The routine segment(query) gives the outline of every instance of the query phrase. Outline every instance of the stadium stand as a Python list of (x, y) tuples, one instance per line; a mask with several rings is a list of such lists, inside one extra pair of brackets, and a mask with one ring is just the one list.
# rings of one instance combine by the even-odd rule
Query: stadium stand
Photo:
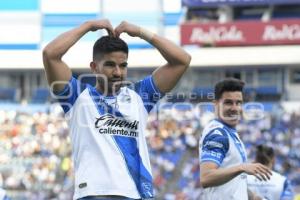
[(50, 93), (48, 88), (39, 88), (35, 89), (35, 90), (32, 95), (31, 103), (47, 103), (49, 101)]
[[(298, 0), (257, 1), (246, 0), (232, 1), (222, 0), (222, 4), (216, 0), (206, 4), (201, 0), (154, 0), (150, 1), (130, 0), (125, 1), (111, 0), (71, 0), (32, 0), (1, 0), (0, 5), (0, 124), (0, 185), (6, 189), (10, 197), (15, 200), (71, 199), (73, 194), (73, 181), (70, 140), (68, 136), (68, 127), (59, 107), (53, 103), (42, 68), (41, 49), (58, 34), (88, 19), (105, 17), (111, 19), (114, 26), (122, 20), (127, 20), (140, 25), (156, 33), (166, 36), (178, 44), (182, 44), (193, 56), (191, 67), (178, 85), (150, 115), (147, 133), (157, 199), (173, 200), (178, 199), (198, 200), (202, 190), (199, 184), (198, 141), (203, 127), (213, 116), (213, 108), (211, 103), (212, 85), (224, 77), (235, 77), (244, 80), (247, 84), (245, 91), (248, 100), (260, 104), (247, 109), (250, 120), (242, 122), (238, 128), (246, 145), (250, 161), (253, 157), (253, 146), (259, 143), (272, 144), (276, 151), (276, 170), (288, 176), (299, 195), (300, 191), (300, 156), (299, 152), (300, 142), (300, 94), (299, 45), (300, 5)], [(147, 74), (161, 62), (148, 44), (141, 40), (121, 35), (129, 44), (132, 54), (129, 58), (130, 70), (129, 79), (135, 81)], [(88, 61), (83, 57), (89, 58), (93, 41), (104, 33), (89, 33), (65, 58), (70, 63), (76, 77), (88, 72)], [(271, 27), (265, 37), (270, 40), (248, 39), (247, 30), (260, 30), (264, 32), (265, 25)], [(184, 32), (186, 25), (198, 28), (194, 43), (184, 40), (191, 37), (191, 32)], [(239, 40), (239, 31), (243, 32), (244, 40)], [(259, 108), (265, 109), (262, 118)], [(249, 33), (257, 36), (258, 31)], [(253, 120), (253, 117), (261, 117), (259, 120)], [(225, 29), (232, 26), (237, 29)], [(227, 36), (225, 42), (221, 36)], [(230, 41), (230, 37), (239, 41)], [(86, 82), (92, 83), (93, 79)]]
[[(40, 112), (30, 113), (14, 111), (2, 111), (1, 116), (0, 135), (1, 141), (0, 171), (4, 188), (8, 189), (8, 193), (16, 199), (20, 199), (25, 194), (32, 199), (65, 199), (72, 195), (72, 167), (70, 155), (70, 143), (68, 135), (68, 128), (65, 120), (60, 112)], [(173, 199), (177, 196), (183, 196), (189, 199), (198, 199), (201, 192), (199, 181), (199, 165), (197, 155), (198, 148), (197, 142), (203, 127), (213, 116), (211, 111), (204, 111), (197, 115), (196, 106), (191, 109), (177, 109), (181, 106), (161, 108), (158, 116), (154, 111), (150, 116), (147, 134), (156, 190), (159, 199)], [(300, 115), (299, 108), (291, 112), (282, 107), (274, 112), (264, 111), (264, 116), (258, 120), (245, 120), (238, 127), (247, 149), (249, 158), (253, 160), (254, 152), (253, 146), (262, 143), (272, 144), (276, 151), (276, 170), (288, 176), (296, 190), (300, 187), (299, 173), (300, 163), (300, 155), (298, 151), (300, 143)]]
[(15, 102), (16, 100), (17, 90), (14, 88), (0, 88), (0, 101), (3, 102)]

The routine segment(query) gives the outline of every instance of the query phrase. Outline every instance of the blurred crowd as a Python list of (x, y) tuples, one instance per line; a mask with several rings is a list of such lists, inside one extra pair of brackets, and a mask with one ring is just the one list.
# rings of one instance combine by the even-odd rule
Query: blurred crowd
[(46, 113), (26, 113), (14, 111), (0, 111), (0, 185), (7, 190), (8, 195), (14, 199), (71, 199), (71, 193), (73, 181), (71, 166), (70, 151), (70, 141), (68, 135), (68, 129), (67, 124), (63, 117)]
[[(68, 126), (61, 112), (40, 112), (30, 113), (14, 111), (0, 111), (0, 187), (6, 188), (8, 195), (15, 199), (60, 199), (64, 200), (72, 198), (73, 190), (73, 178), (70, 140), (68, 136)], [(150, 114), (146, 133), (151, 160), (155, 191), (159, 199), (174, 200), (190, 200), (199, 199), (201, 191), (199, 179), (198, 142), (202, 129), (214, 116), (209, 110), (196, 113), (193, 107), (181, 109), (171, 108), (155, 110)], [(300, 110), (288, 113), (282, 108), (273, 113), (267, 112), (258, 120), (243, 120), (237, 128), (246, 146), (250, 163), (254, 156), (255, 144), (266, 143), (272, 145), (276, 152), (276, 161), (275, 170), (287, 176), (292, 182), (296, 189), (300, 186)]]

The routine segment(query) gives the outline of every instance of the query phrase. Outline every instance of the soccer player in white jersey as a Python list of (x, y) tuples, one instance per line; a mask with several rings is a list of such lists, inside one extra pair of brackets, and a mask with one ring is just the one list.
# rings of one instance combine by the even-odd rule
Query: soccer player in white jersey
[(10, 198), (6, 195), (6, 191), (2, 188), (0, 188), (0, 200), (10, 200)]
[[(171, 90), (175, 85), (188, 67), (191, 59), (190, 55), (181, 48), (169, 40), (131, 23), (123, 22), (114, 29), (108, 19), (90, 20), (71, 30), (62, 34), (46, 46), (43, 51), (43, 60), (48, 81), (61, 104), (69, 122), (72, 150), (75, 172), (75, 186), (74, 199), (149, 199), (154, 198), (150, 162), (145, 137), (146, 120), (148, 113), (163, 94)], [(166, 61), (166, 64), (159, 67), (150, 75), (133, 85), (133, 89), (124, 85), (127, 73), (128, 45), (119, 37), (121, 33), (126, 33), (130, 36), (137, 37), (145, 40), (155, 47)], [(110, 36), (104, 36), (95, 42), (93, 50), (93, 56), (90, 66), (92, 72), (96, 77), (96, 85), (83, 84), (80, 80), (73, 77), (70, 68), (62, 59), (63, 55), (84, 35), (90, 31), (96, 31), (100, 29), (106, 29)]]
[(257, 198), (251, 191), (248, 191), (247, 186), (246, 174), (255, 175), (258, 179), (263, 180), (269, 179), (271, 172), (266, 166), (258, 163), (247, 163), (246, 153), (243, 143), (240, 139), (236, 130), (236, 126), (241, 118), (242, 113), (243, 93), (244, 82), (233, 78), (229, 78), (219, 82), (215, 86), (215, 97), (214, 104), (216, 116), (216, 119), (211, 121), (204, 129), (200, 141), (199, 149), (200, 157), (200, 183), (204, 189), (202, 199), (209, 200), (244, 200)]
[(272, 171), (272, 175), (269, 181), (262, 181), (258, 180), (255, 176), (249, 175), (248, 174), (247, 180), (249, 189), (265, 200), (292, 200), (294, 199), (294, 195), (292, 187), (288, 179), (277, 172), (276, 172), (272, 170), (274, 165), (275, 161), (275, 154), (273, 148), (265, 145), (258, 145), (256, 150), (256, 154), (255, 161), (262, 164), (266, 166)]

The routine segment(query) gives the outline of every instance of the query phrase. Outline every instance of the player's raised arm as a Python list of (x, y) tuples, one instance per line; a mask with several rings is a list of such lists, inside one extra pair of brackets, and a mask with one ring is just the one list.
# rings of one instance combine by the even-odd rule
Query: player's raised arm
[[(65, 53), (85, 34), (90, 31), (95, 31), (101, 29), (106, 29), (110, 34), (114, 34), (113, 28), (108, 20), (103, 19), (101, 20), (94, 20), (88, 21), (73, 29), (62, 34), (48, 44), (43, 50), (43, 60), (44, 66), (46, 73), (47, 79), (50, 86), (57, 81), (58, 82), (63, 82), (67, 83), (71, 78), (72, 73), (70, 69), (66, 63), (62, 59)], [(54, 84), (53, 87), (54, 91), (61, 91), (64, 87), (65, 84)]]
[(188, 67), (191, 61), (191, 57), (186, 51), (169, 40), (165, 38), (155, 34), (145, 29), (127, 22), (123, 22), (114, 30), (117, 37), (123, 32), (127, 32), (126, 33), (133, 37), (139, 37), (147, 41), (153, 45), (161, 54), (167, 62), (166, 64), (156, 69), (153, 73), (154, 80), (156, 85), (160, 90), (161, 92), (165, 93), (170, 91), (174, 87)]

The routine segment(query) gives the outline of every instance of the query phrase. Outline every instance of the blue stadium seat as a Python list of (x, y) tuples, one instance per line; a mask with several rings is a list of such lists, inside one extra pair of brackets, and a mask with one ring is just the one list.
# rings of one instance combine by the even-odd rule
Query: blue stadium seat
[(255, 92), (255, 88), (251, 87), (245, 87), (243, 91), (244, 91), (245, 94), (250, 94), (254, 92)]
[(14, 102), (16, 101), (16, 97), (17, 89), (15, 88), (0, 88), (0, 101), (3, 102)]
[(209, 94), (214, 93), (214, 89), (210, 87), (195, 87), (197, 88), (193, 88), (192, 93), (197, 95), (200, 96), (205, 96)]
[(279, 94), (278, 88), (275, 86), (267, 86), (263, 87), (264, 86), (256, 88), (256, 92), (257, 94), (266, 95), (275, 95)]
[(271, 112), (275, 110), (274, 108), (276, 108), (276, 103), (268, 102), (262, 102), (263, 106), (264, 106), (264, 110), (267, 112)]
[(46, 103), (49, 99), (50, 93), (48, 88), (36, 88), (38, 89), (34, 90), (32, 97), (31, 103)]
[(300, 15), (299, 11), (291, 11), (293, 10), (284, 11), (276, 10), (278, 11), (274, 11), (272, 15), (272, 18), (275, 19), (282, 19), (295, 18), (299, 18), (300, 16)]
[(239, 15), (236, 19), (237, 20), (260, 20), (262, 18), (262, 14), (254, 14), (248, 15), (250, 14), (246, 15), (248, 14), (243, 14)]
[(176, 110), (183, 111), (193, 110), (193, 106), (191, 104), (177, 103), (179, 104), (175, 104), (174, 107)]
[(185, 188), (188, 184), (188, 180), (184, 179), (186, 178), (181, 177), (181, 179), (180, 179), (178, 184), (178, 188)]

